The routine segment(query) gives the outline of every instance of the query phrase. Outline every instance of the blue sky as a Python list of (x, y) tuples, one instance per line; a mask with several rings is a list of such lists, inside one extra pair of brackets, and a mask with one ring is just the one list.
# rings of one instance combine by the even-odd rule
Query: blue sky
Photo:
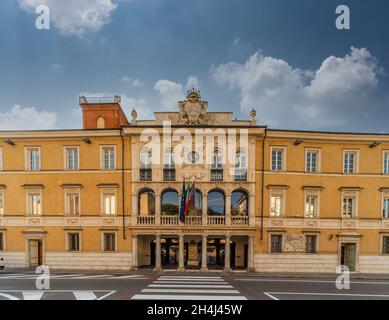
[[(149, 118), (153, 111), (177, 110), (177, 102), (184, 94), (187, 87), (194, 86), (199, 88), (211, 111), (233, 111), (236, 117), (247, 118), (249, 109), (255, 106), (259, 123), (278, 128), (350, 131), (388, 132), (389, 79), (387, 75), (389, 64), (387, 35), (389, 28), (387, 16), (389, 5), (385, 0), (355, 1), (311, 0), (191, 0), (2, 0), (0, 5), (0, 129), (80, 128), (82, 124), (77, 98), (80, 94), (97, 95), (121, 94), (123, 98), (123, 107), (128, 115), (132, 108), (136, 108), (141, 117)], [(51, 30), (36, 30), (35, 25), (35, 7), (39, 4), (47, 4), (51, 14)], [(351, 12), (351, 30), (336, 30), (335, 25), (335, 8), (340, 4), (348, 5)]]

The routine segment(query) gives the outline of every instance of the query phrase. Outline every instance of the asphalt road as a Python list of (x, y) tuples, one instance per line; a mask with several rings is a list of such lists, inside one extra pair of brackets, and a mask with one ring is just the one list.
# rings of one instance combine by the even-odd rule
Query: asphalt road
[(36, 282), (38, 276), (32, 271), (17, 272), (0, 272), (0, 300), (103, 300), (107, 299), (124, 300), (136, 299), (145, 300), (177, 300), (181, 299), (198, 300), (323, 300), (389, 300), (389, 279), (382, 279), (369, 276), (369, 279), (360, 279), (354, 277), (351, 281), (349, 290), (337, 290), (335, 283), (336, 275), (323, 277), (313, 276), (302, 277), (281, 275), (267, 276), (252, 274), (229, 274), (212, 272), (208, 273), (187, 273), (167, 272), (158, 274), (138, 272), (134, 273), (95, 273), (82, 271), (76, 272), (54, 272), (50, 273), (49, 289), (37, 289)]

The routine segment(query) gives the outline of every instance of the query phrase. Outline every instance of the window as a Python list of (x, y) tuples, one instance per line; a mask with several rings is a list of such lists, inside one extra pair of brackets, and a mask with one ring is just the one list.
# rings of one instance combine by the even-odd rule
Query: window
[(389, 254), (389, 236), (385, 236), (383, 237), (382, 238), (382, 254)]
[(104, 233), (103, 236), (103, 247), (104, 251), (115, 251), (116, 249), (116, 240), (115, 233)]
[(317, 251), (317, 236), (315, 235), (307, 235), (305, 238), (305, 251), (306, 253), (315, 254)]
[(271, 195), (270, 204), (270, 216), (275, 217), (279, 217), (283, 215), (283, 194), (273, 194)]
[(316, 195), (306, 195), (305, 200), (305, 217), (308, 218), (314, 218), (318, 216), (318, 196)]
[(41, 215), (42, 211), (41, 194), (40, 192), (32, 192), (28, 193), (28, 211), (29, 215)]
[(215, 190), (211, 190), (208, 194), (207, 201), (207, 211), (208, 215), (213, 216), (224, 216), (225, 214), (225, 197), (224, 193), (220, 190), (214, 189)]
[(116, 215), (116, 193), (112, 191), (112, 192), (107, 191), (103, 191), (102, 196), (102, 211), (104, 215)]
[(383, 173), (385, 174), (389, 174), (389, 151), (384, 151), (383, 162)]
[(169, 189), (162, 192), (161, 199), (161, 209), (162, 215), (178, 215), (179, 211), (179, 195), (177, 191)]
[(0, 191), (0, 215), (4, 215), (4, 192)]
[(211, 165), (211, 169), (222, 169), (222, 161), (223, 161), (222, 157), (222, 153), (217, 147), (212, 154)]
[(32, 171), (39, 171), (40, 169), (40, 148), (28, 148), (26, 149), (27, 155), (27, 167), (26, 165), (27, 170)]
[(115, 147), (113, 146), (106, 146), (102, 147), (102, 169), (105, 170), (114, 170), (115, 168)]
[(231, 193), (231, 215), (234, 216), (247, 216), (248, 214), (248, 196), (246, 192), (238, 190)]
[(3, 148), (0, 148), (0, 171), (4, 170), (3, 169)]
[(284, 169), (284, 148), (272, 148), (271, 155), (271, 170), (274, 171), (283, 171)]
[(66, 214), (71, 215), (79, 215), (80, 213), (80, 195), (79, 191), (67, 191), (65, 192), (66, 196), (66, 205), (65, 210)]
[(66, 170), (79, 170), (79, 151), (78, 147), (66, 147), (66, 151), (65, 155), (66, 157), (65, 162), (66, 160), (65, 166)]
[(351, 196), (345, 196), (347, 197), (343, 197), (343, 201), (342, 216), (348, 218), (355, 217), (355, 206), (356, 198)]
[(309, 173), (315, 173), (319, 171), (319, 152), (318, 150), (314, 150), (308, 149), (306, 152), (306, 172)]
[(344, 154), (344, 168), (343, 170), (344, 174), (353, 174), (357, 172), (357, 152), (355, 151), (345, 151)]
[(271, 235), (271, 253), (282, 253), (282, 244), (283, 236), (281, 235)]
[(5, 249), (5, 239), (4, 232), (0, 232), (0, 251), (4, 251)]
[(143, 169), (152, 169), (152, 153), (150, 149), (145, 148), (141, 150), (140, 157), (140, 168)]
[(79, 233), (75, 233), (71, 232), (73, 233), (68, 233), (68, 251), (80, 251), (80, 235)]
[(385, 196), (383, 200), (383, 218), (388, 219), (389, 219), (389, 196)]
[(138, 215), (143, 216), (147, 216), (151, 215), (154, 216), (155, 214), (156, 199), (154, 191), (153, 191), (149, 189), (144, 189), (139, 193), (138, 204)]

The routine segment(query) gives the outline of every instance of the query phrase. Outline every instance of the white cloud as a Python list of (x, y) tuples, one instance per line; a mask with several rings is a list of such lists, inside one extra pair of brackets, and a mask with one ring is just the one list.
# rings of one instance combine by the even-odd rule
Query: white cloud
[(82, 36), (85, 32), (95, 32), (100, 30), (103, 26), (109, 22), (112, 12), (117, 8), (117, 4), (113, 3), (112, 0), (47, 0), (18, 0), (20, 7), (26, 11), (35, 14), (35, 10), (38, 5), (47, 5), (50, 10), (50, 22), (59, 30), (61, 34)]
[(121, 81), (124, 83), (128, 83), (132, 86), (134, 87), (138, 87), (143, 86), (143, 82), (139, 79), (128, 76), (123, 76), (125, 77), (122, 77)]
[(57, 114), (53, 112), (39, 111), (33, 107), (22, 107), (19, 105), (14, 105), (11, 110), (4, 112), (0, 112), (0, 130), (39, 130), (51, 129), (55, 128), (56, 123), (57, 119)]
[(63, 69), (63, 66), (59, 64), (52, 64), (51, 67), (53, 70), (59, 71)]
[(233, 88), (237, 88), (240, 93), (240, 108), (246, 112), (253, 107), (257, 109), (260, 122), (272, 126), (301, 126), (315, 128), (340, 125), (344, 124), (352, 113), (358, 111), (377, 85), (379, 75), (383, 72), (376, 60), (367, 49), (351, 48), (351, 52), (342, 58), (330, 57), (326, 58), (315, 72), (293, 68), (286, 61), (265, 56), (259, 52), (252, 56), (243, 64), (232, 62), (211, 69), (214, 77), (220, 84), (226, 84)]
[(198, 78), (195, 76), (190, 76), (188, 79), (186, 84), (185, 87), (187, 90), (189, 89), (196, 88), (194, 89), (199, 89), (200, 87)]
[(168, 110), (172, 110), (177, 109), (177, 105), (178, 101), (183, 100), (184, 96), (183, 90), (183, 86), (181, 84), (168, 80), (158, 80), (155, 84), (154, 89), (159, 92), (159, 93), (161, 97), (161, 102), (163, 107)]

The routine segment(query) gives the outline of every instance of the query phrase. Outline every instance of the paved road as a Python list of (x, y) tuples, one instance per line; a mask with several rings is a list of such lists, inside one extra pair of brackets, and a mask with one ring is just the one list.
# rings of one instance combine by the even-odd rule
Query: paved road
[(335, 276), (331, 277), (275, 277), (243, 274), (205, 273), (185, 273), (167, 272), (159, 274), (147, 274), (141, 273), (119, 274), (80, 272), (55, 272), (50, 274), (50, 290), (37, 290), (35, 284), (38, 275), (30, 271), (12, 273), (4, 272), (0, 273), (0, 300), (53, 300), (102, 300), (109, 299), (124, 300), (135, 299), (176, 300), (181, 299), (200, 300), (294, 300), (339, 299), (343, 300), (362, 299), (389, 300), (389, 279), (379, 280), (371, 279), (352, 279), (350, 290), (337, 290), (335, 284)]

